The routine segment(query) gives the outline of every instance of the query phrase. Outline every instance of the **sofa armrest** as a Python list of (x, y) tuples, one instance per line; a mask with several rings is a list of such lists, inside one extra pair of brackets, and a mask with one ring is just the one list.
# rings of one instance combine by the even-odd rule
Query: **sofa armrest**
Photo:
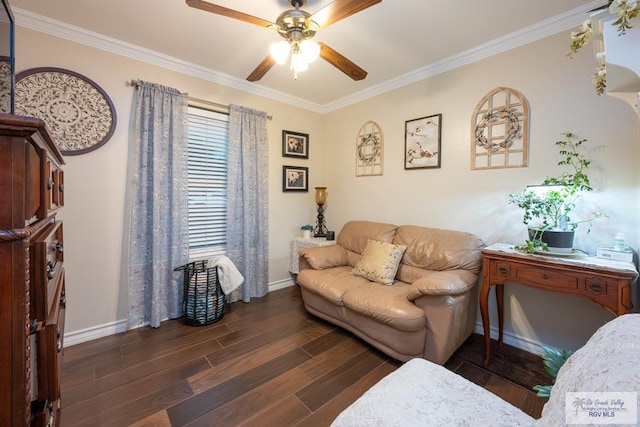
[(436, 296), (443, 295), (456, 295), (465, 293), (471, 290), (474, 286), (477, 280), (477, 275), (472, 272), (465, 270), (449, 270), (445, 271), (437, 271), (426, 277), (420, 278), (411, 284), (411, 289), (407, 297), (411, 302), (423, 295), (427, 296), (430, 295)]
[(330, 268), (349, 265), (346, 251), (341, 245), (329, 245), (331, 246), (326, 246), (307, 248), (300, 251), (300, 270), (302, 270), (309, 267), (316, 270), (320, 270)]

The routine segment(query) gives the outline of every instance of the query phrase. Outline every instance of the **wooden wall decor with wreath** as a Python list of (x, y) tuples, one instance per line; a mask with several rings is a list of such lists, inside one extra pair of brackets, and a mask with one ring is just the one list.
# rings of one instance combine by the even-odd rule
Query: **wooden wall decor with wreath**
[(527, 101), (523, 95), (516, 90), (504, 87), (498, 87), (486, 94), (477, 104), (471, 119), (471, 169), (488, 169), (526, 167), (528, 163), (528, 141), (529, 109)]
[(359, 131), (356, 141), (356, 176), (360, 176), (383, 175), (383, 134), (378, 124), (373, 121), (367, 121), (362, 126)]

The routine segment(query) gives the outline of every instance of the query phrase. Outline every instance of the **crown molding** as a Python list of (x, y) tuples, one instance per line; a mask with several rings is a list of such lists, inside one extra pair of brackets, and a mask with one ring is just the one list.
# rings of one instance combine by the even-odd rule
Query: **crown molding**
[(587, 18), (588, 11), (601, 5), (603, 0), (596, 0), (580, 7), (452, 56), (420, 68), (335, 101), (321, 105), (253, 83), (192, 63), (78, 27), (18, 8), (12, 8), (18, 26), (64, 39), (191, 76), (318, 113), (328, 113), (434, 76), (487, 58), (567, 30), (580, 24)]
[(297, 97), (267, 88), (258, 84), (248, 82), (218, 71), (211, 69), (113, 38), (18, 8), (11, 8), (18, 26), (53, 36), (122, 56), (219, 84), (228, 87), (278, 101), (301, 108), (316, 112), (321, 112), (322, 106)]
[(385, 93), (426, 79), (434, 76), (481, 60), (536, 41), (580, 25), (588, 16), (588, 11), (601, 5), (603, 0), (596, 0), (562, 14), (522, 29), (455, 55), (425, 66), (343, 98), (331, 103), (325, 104), (322, 113), (327, 113)]

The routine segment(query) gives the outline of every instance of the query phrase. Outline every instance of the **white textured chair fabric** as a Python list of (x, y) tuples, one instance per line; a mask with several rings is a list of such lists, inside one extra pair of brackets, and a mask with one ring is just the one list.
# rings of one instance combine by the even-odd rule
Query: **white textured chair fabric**
[[(640, 397), (640, 314), (627, 314), (616, 318), (598, 329), (585, 345), (573, 354), (560, 369), (549, 400), (544, 406), (541, 418), (535, 422), (534, 426), (565, 426), (565, 397), (567, 392), (637, 392)], [(609, 426), (618, 425), (610, 422)]]
[(638, 392), (640, 397), (640, 314), (628, 314), (616, 318), (598, 329), (585, 345), (571, 356), (560, 369), (549, 400), (544, 406), (541, 419), (536, 420), (490, 392), (440, 366), (422, 359), (413, 359), (380, 381), (338, 416), (331, 426), (336, 427), (381, 426), (387, 427), (442, 426), (565, 426), (565, 397), (568, 392)]
[(368, 426), (393, 427), (432, 426), (436, 427), (451, 426), (485, 426), (500, 427), (531, 426), (534, 419), (528, 415), (499, 397), (441, 366), (420, 358), (414, 358), (381, 380), (344, 411), (334, 421), (331, 427), (349, 427)]

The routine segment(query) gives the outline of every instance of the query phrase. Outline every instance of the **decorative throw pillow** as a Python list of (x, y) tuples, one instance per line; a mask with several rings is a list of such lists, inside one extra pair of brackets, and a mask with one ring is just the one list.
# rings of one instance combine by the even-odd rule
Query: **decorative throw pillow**
[(366, 278), (369, 280), (388, 285), (392, 285), (401, 259), (407, 247), (403, 245), (395, 245), (378, 241), (368, 240), (360, 261), (356, 264), (351, 273), (354, 275)]

